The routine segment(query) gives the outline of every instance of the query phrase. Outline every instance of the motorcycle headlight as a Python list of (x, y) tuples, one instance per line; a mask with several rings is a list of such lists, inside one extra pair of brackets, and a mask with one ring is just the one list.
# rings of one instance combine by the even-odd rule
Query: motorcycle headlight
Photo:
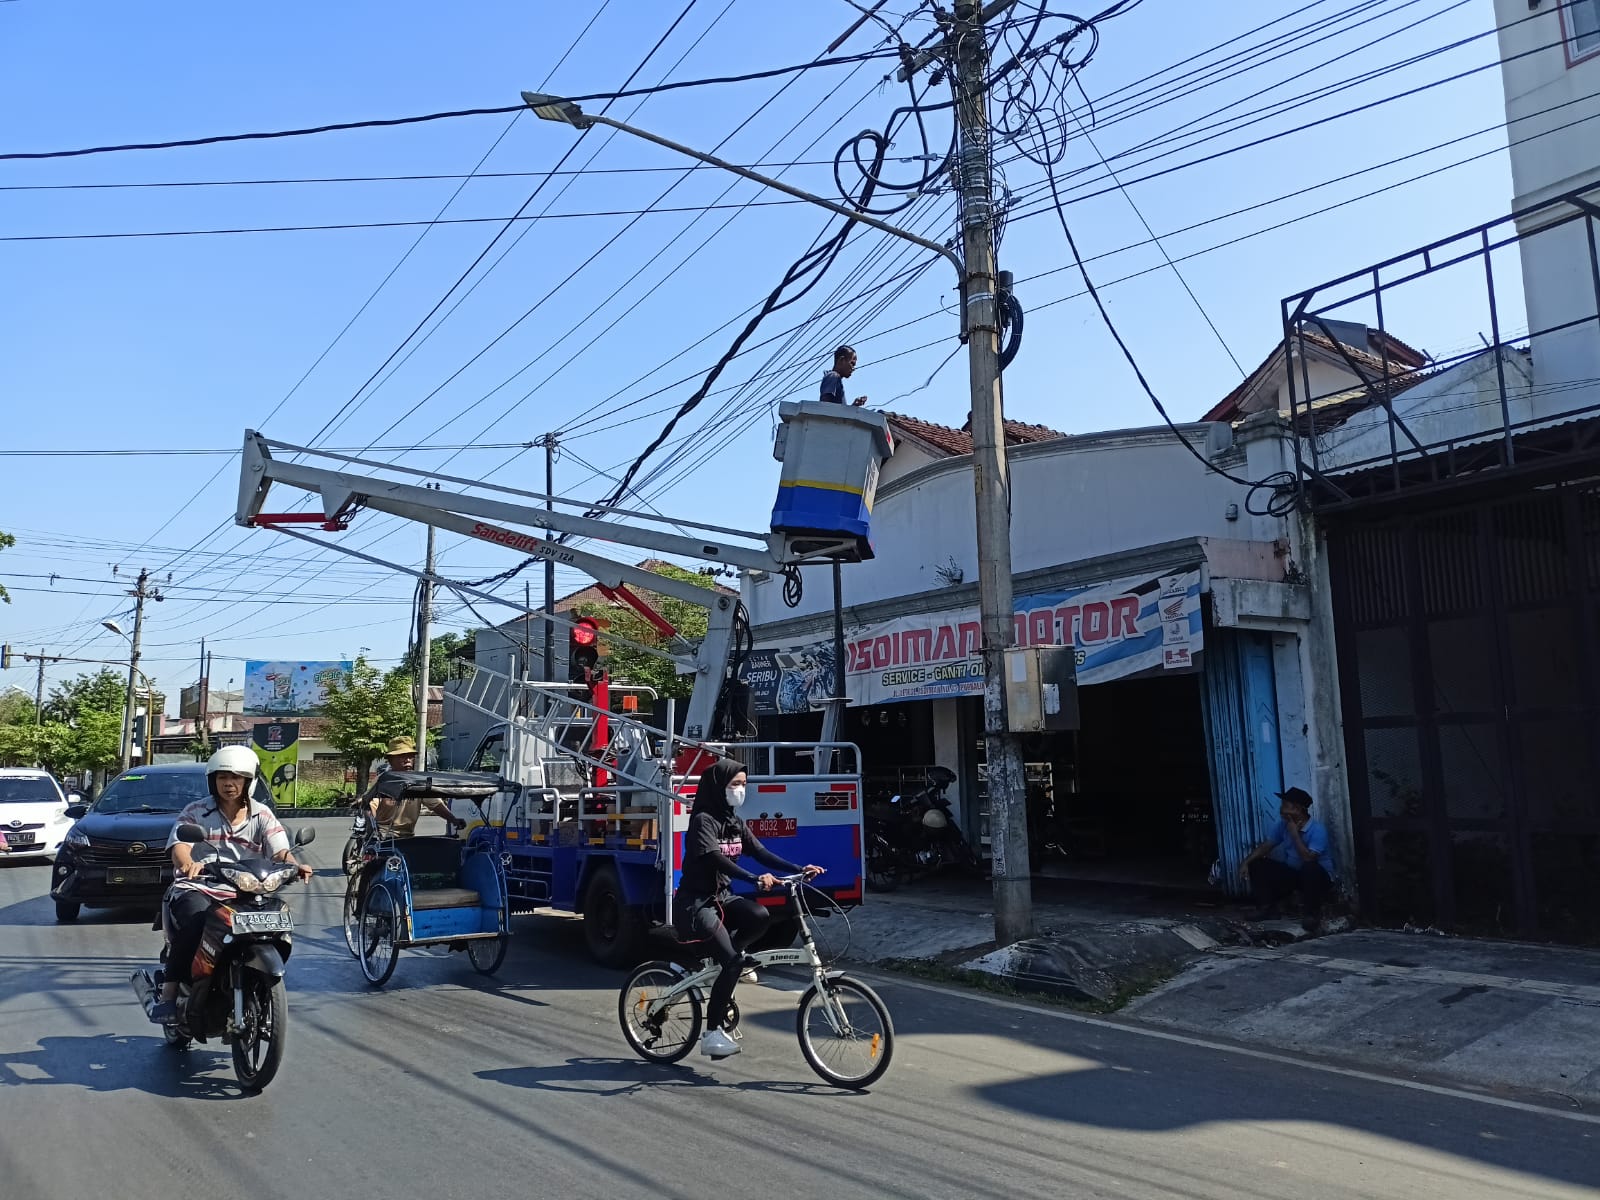
[(264, 894), (275, 892), (297, 873), (295, 867), (284, 867), (268, 873), (264, 878), (256, 876), (253, 872), (239, 867), (224, 866), (220, 869), (223, 877), (241, 893)]
[(78, 827), (74, 826), (67, 834), (64, 839), (64, 844), (70, 846), (81, 848), (87, 848), (90, 844), (90, 840), (86, 833), (82, 832)]

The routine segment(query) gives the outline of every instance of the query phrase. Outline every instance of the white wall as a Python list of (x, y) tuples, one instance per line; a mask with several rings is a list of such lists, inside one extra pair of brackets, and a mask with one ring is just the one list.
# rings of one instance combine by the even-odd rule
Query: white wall
[[(1571, 13), (1562, 14), (1557, 0), (1539, 0), (1538, 10), (1530, 13), (1528, 0), (1496, 0), (1496, 6), (1514, 188), (1513, 208), (1519, 211), (1566, 192), (1592, 189), (1590, 200), (1600, 200), (1600, 52), (1573, 62), (1577, 50), (1566, 35), (1573, 29)], [(1571, 210), (1564, 209), (1543, 212), (1519, 222), (1520, 250), (1529, 330), (1543, 330), (1597, 314), (1597, 298), (1587, 231), (1582, 221), (1536, 233), (1553, 217)], [(1533, 338), (1534, 394), (1564, 411), (1600, 403), (1600, 324), (1593, 321), (1565, 330)]]
[[(1246, 515), (1244, 489), (1207, 470), (1164, 428), (1097, 434), (1010, 449), (1013, 570), (1020, 573), (1196, 537), (1271, 541), (1283, 534), (1282, 521)], [(844, 602), (853, 607), (942, 587), (939, 570), (954, 565), (968, 584), (977, 579), (975, 517), (970, 455), (938, 461), (879, 490), (872, 521), (876, 559), (843, 570)], [(792, 610), (781, 601), (781, 579), (746, 584), (746, 602), (755, 625), (831, 610), (831, 575), (827, 568), (805, 569), (804, 599)], [(1203, 452), (1210, 425), (1182, 426), (1188, 439)], [(1238, 520), (1226, 519), (1228, 504), (1239, 505)], [(1234, 473), (1255, 478), (1247, 467), (1235, 464)]]

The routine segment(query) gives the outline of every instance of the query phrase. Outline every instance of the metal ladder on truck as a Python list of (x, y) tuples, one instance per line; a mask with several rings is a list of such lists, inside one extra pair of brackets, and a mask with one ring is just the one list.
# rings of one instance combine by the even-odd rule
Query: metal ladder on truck
[[(362, 510), (376, 510), (582, 570), (614, 598), (638, 610), (669, 642), (666, 648), (607, 637), (669, 660), (694, 680), (680, 737), (673, 712), (663, 730), (589, 700), (564, 685), (520, 680), (479, 667), (465, 691), (467, 706), (496, 719), (505, 744), (500, 773), (505, 781), (488, 832), (507, 855), (520, 908), (543, 903), (583, 913), (591, 950), (603, 961), (624, 962), (647, 919), (669, 917), (698, 766), (716, 755), (732, 755), (771, 774), (750, 771), (753, 825), (759, 837), (794, 839), (774, 850), (830, 867), (829, 887), (840, 901), (860, 900), (860, 753), (850, 744), (743, 743), (731, 740), (729, 687), (736, 684), (738, 648), (748, 643), (748, 618), (738, 598), (617, 561), (551, 536), (556, 533), (779, 575), (797, 583), (800, 564), (859, 560), (872, 554), (863, 533), (818, 531), (751, 533), (620, 509), (595, 509), (573, 500), (291, 445), (246, 432), (236, 523), (274, 530), (557, 625), (574, 626), (565, 616), (527, 611), (521, 603), (313, 536), (297, 526), (342, 532)], [(639, 594), (653, 592), (701, 606), (707, 610), (707, 633), (691, 645)], [(267, 512), (266, 500), (280, 484), (321, 497), (321, 511)], [(275, 450), (307, 459), (325, 458), (357, 471), (274, 458)], [(878, 419), (853, 412), (839, 417), (848, 424)], [(581, 515), (543, 505), (585, 508)], [(829, 862), (811, 849), (826, 844)]]

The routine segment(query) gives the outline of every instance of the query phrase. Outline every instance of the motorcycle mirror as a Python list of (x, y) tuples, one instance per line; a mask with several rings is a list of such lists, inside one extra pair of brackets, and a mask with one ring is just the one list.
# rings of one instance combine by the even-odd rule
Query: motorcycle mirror
[(307, 845), (314, 841), (316, 837), (316, 832), (314, 828), (306, 827), (302, 827), (296, 833), (294, 837), (294, 846), (299, 847)]
[(198, 844), (206, 841), (206, 831), (201, 827), (192, 823), (185, 823), (178, 826), (176, 831), (178, 840), (192, 844)]

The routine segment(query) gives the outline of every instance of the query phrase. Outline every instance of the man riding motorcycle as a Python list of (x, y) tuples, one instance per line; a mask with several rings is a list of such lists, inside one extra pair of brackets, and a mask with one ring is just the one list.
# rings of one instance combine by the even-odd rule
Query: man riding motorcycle
[(178, 839), (178, 829), (189, 823), (203, 828), (216, 856), (236, 862), (257, 856), (297, 865), (301, 881), (312, 878), (312, 867), (296, 863), (288, 834), (271, 809), (249, 798), (257, 773), (257, 756), (247, 746), (226, 746), (214, 753), (207, 763), (208, 800), (193, 802), (181, 812), (166, 845), (175, 867), (175, 880), (163, 904), (168, 948), (160, 1000), (149, 1016), (161, 1024), (175, 1020), (179, 984), (190, 982), (190, 971), (210, 910), (216, 902), (237, 899), (235, 889), (214, 879), (202, 879), (203, 859), (195, 859), (191, 845)]

